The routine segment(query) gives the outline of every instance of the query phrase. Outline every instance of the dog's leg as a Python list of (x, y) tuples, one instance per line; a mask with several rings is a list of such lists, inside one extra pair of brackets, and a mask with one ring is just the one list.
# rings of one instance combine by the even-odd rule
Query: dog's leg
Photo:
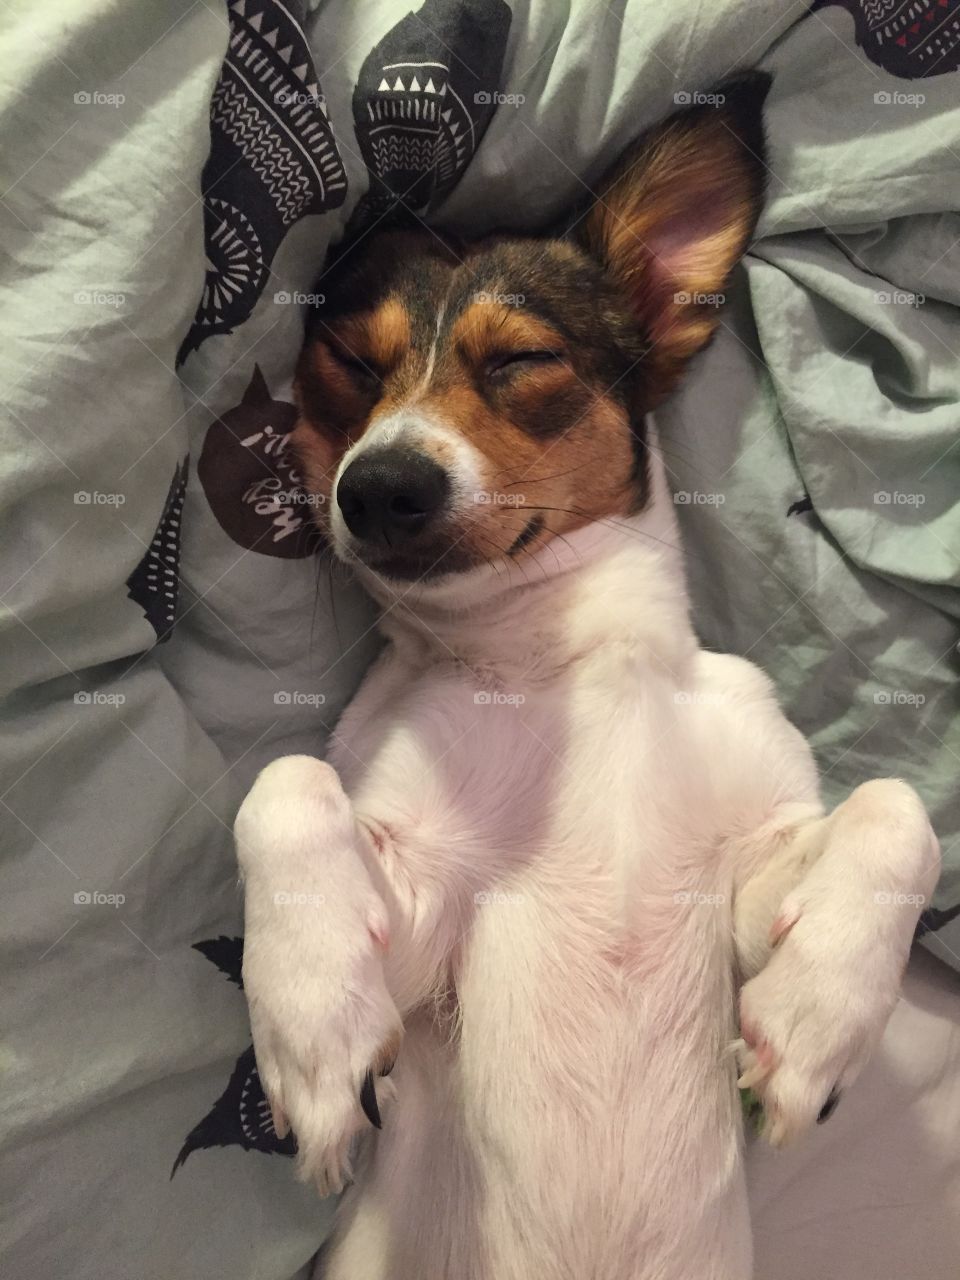
[(401, 1042), (401, 1015), (428, 985), (444, 944), (442, 932), (431, 930), (430, 940), (413, 959), (409, 915), (391, 881), (393, 850), (378, 848), (378, 841), (357, 819), (334, 768), (318, 760), (297, 755), (275, 761), (261, 773), (240, 809), (235, 827), (239, 862), (245, 885), (246, 931), (243, 972), (260, 1075), (280, 1132), (289, 1122), (297, 1137), (301, 1174), (314, 1180), (322, 1194), (340, 1190), (349, 1174), (349, 1146), (354, 1134), (379, 1121), (379, 1104), (390, 1096), (390, 1082), (377, 1078), (390, 1069)]
[(766, 1136), (775, 1146), (790, 1139), (831, 1109), (840, 1090), (855, 1077), (880, 1037), (896, 1000), (919, 913), (935, 886), (939, 870), (939, 848), (921, 800), (909, 786), (895, 779), (865, 783), (827, 817), (803, 816), (803, 805), (772, 820), (741, 843), (736, 854), (739, 871), (734, 917), (739, 965), (746, 982), (740, 997), (742, 1087), (750, 1086), (763, 1100)]

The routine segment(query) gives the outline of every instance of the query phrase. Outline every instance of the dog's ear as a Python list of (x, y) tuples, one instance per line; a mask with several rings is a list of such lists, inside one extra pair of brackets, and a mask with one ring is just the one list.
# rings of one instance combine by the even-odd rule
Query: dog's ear
[(770, 85), (769, 75), (751, 71), (720, 84), (711, 93), (695, 95), (694, 105), (682, 109), (641, 137), (602, 180), (597, 198), (572, 232), (575, 238), (628, 293), (637, 322), (649, 345), (646, 397), (649, 408), (671, 390), (688, 359), (708, 343), (718, 323), (718, 309), (731, 272), (750, 240), (762, 207), (766, 171), (762, 106)]

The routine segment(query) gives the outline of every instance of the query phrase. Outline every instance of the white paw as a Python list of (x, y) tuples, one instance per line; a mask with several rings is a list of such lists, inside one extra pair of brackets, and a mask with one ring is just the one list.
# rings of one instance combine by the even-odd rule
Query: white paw
[(750, 1088), (761, 1101), (764, 1115), (761, 1133), (775, 1147), (793, 1139), (818, 1120), (830, 1115), (842, 1091), (854, 1080), (880, 1038), (898, 997), (908, 945), (900, 932), (893, 938), (866, 926), (852, 914), (841, 922), (836, 911), (809, 910), (792, 894), (775, 929), (782, 932), (768, 964), (742, 990), (740, 1001), (741, 1040), (737, 1044), (741, 1088)]
[(894, 780), (880, 780), (862, 785), (842, 807), (844, 823), (840, 838), (832, 841), (798, 888), (786, 897), (769, 936), (774, 949), (765, 967), (743, 987), (740, 1000), (741, 1039), (736, 1047), (741, 1070), (740, 1087), (752, 1089), (764, 1107), (763, 1135), (775, 1146), (789, 1141), (831, 1112), (841, 1091), (854, 1080), (879, 1040), (899, 996), (901, 981), (918, 917), (935, 884), (939, 867), (939, 848), (919, 799), (907, 786)]
[(350, 1178), (350, 1142), (357, 1133), (381, 1124), (379, 1107), (392, 1097), (392, 1085), (380, 1076), (390, 1071), (399, 1049), (402, 1031), (399, 1015), (385, 987), (379, 957), (359, 936), (352, 956), (331, 967), (323, 953), (299, 952), (293, 965), (278, 962), (276, 947), (268, 941), (269, 958), (264, 959), (261, 939), (255, 939), (252, 952), (245, 947), (244, 971), (258, 1071), (274, 1115), (274, 1122), (280, 1137), (291, 1127), (297, 1141), (300, 1176), (314, 1181), (321, 1195), (339, 1192)]
[(295, 758), (272, 765), (259, 779), (237, 818), (237, 838), (245, 874), (246, 920), (243, 972), (259, 1073), (280, 1135), (290, 1126), (297, 1140), (300, 1175), (315, 1182), (321, 1194), (337, 1193), (351, 1176), (349, 1152), (352, 1137), (380, 1121), (378, 1105), (392, 1095), (390, 1083), (377, 1078), (394, 1064), (402, 1033), (400, 1017), (384, 982), (382, 955), (388, 941), (388, 916), (358, 852), (353, 813), (333, 771), (318, 762)]

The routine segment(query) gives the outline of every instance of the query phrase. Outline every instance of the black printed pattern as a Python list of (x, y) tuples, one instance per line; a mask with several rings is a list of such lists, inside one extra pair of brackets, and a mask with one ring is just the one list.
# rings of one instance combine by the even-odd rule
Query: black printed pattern
[(916, 933), (916, 938), (921, 938), (929, 933), (935, 933), (960, 916), (960, 904), (953, 907), (944, 909), (932, 908), (925, 909), (921, 914)]
[(129, 598), (139, 605), (156, 633), (158, 644), (168, 640), (175, 623), (179, 592), (179, 568), (181, 537), (181, 521), (189, 468), (189, 455), (177, 467), (172, 480), (158, 526), (149, 548), (126, 582)]
[[(270, 1110), (259, 1078), (252, 1044), (239, 1057), (224, 1091), (209, 1111), (189, 1133), (177, 1156), (171, 1174), (171, 1179), (193, 1151), (233, 1145), (267, 1154), (295, 1155), (297, 1143), (291, 1134), (280, 1140), (275, 1131)], [(222, 936), (194, 944), (195, 948), (220, 969), (230, 981), (242, 989), (243, 938)]]
[(872, 62), (894, 76), (910, 79), (933, 76), (955, 71), (960, 65), (960, 0), (816, 0), (812, 7), (813, 12), (838, 4), (849, 11), (854, 19), (857, 43)]
[(808, 494), (804, 493), (803, 498), (797, 500), (790, 504), (787, 511), (787, 517), (794, 515), (814, 511), (812, 500)]
[(267, 281), (275, 252), (292, 225), (300, 218), (337, 207), (344, 201), (347, 185), (343, 164), (326, 117), (326, 108), (314, 64), (303, 30), (304, 0), (234, 0), (228, 6), (230, 25), (229, 47), (211, 103), (211, 152), (202, 176), (206, 249), (209, 263), (203, 295), (192, 326), (178, 353), (178, 365), (213, 334), (228, 334), (249, 317)]
[(298, 416), (294, 403), (273, 397), (260, 367), (256, 365), (240, 402), (216, 418), (207, 431), (197, 466), (197, 475), (212, 510), (223, 530), (239, 545), (262, 554), (285, 558), (305, 557), (316, 553), (320, 544), (320, 533), (313, 519), (320, 509), (320, 499), (306, 490), (289, 440)]
[(504, 0), (426, 0), (422, 7), (401, 19), (372, 50), (362, 65), (353, 99), (354, 122), (360, 149), (369, 172), (370, 186), (354, 213), (348, 230), (352, 235), (402, 208), (420, 216), (437, 205), (459, 179), (478, 146), (496, 108), (511, 12)]

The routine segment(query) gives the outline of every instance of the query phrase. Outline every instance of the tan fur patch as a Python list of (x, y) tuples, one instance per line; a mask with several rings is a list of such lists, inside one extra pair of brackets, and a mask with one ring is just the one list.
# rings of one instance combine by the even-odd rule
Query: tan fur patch
[(333, 330), (334, 340), (381, 375), (389, 372), (397, 366), (410, 348), (411, 330), (406, 308), (400, 298), (390, 297), (371, 313), (360, 313), (344, 317)]
[(482, 368), (486, 360), (493, 355), (513, 350), (562, 349), (564, 344), (562, 336), (538, 317), (517, 307), (486, 302), (476, 302), (458, 317), (452, 329), (451, 340), (468, 362), (478, 369)]

